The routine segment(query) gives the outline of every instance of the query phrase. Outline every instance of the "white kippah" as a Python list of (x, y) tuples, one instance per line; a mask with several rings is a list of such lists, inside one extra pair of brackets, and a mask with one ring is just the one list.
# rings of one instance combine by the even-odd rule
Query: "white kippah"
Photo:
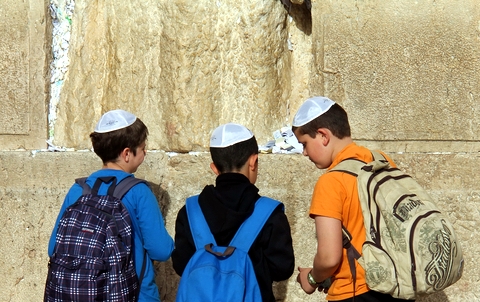
[(129, 126), (133, 124), (136, 120), (136, 116), (129, 112), (123, 110), (117, 109), (119, 110), (113, 110), (106, 113), (101, 117), (95, 128), (94, 132), (101, 133), (105, 133), (121, 129)]
[(222, 148), (230, 146), (240, 142), (245, 141), (253, 137), (253, 133), (248, 129), (242, 125), (237, 124), (233, 123), (227, 123), (216, 128), (213, 132), (210, 141), (210, 147), (218, 148)]
[(321, 115), (328, 111), (335, 102), (326, 97), (317, 96), (308, 99), (301, 105), (294, 117), (292, 124), (295, 127), (299, 127), (304, 125)]

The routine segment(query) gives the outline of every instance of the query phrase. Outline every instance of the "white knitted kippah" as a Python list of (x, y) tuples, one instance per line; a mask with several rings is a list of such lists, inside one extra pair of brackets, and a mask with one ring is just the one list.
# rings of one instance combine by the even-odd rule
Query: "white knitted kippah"
[(119, 109), (115, 110), (109, 111), (102, 116), (96, 126), (94, 132), (101, 133), (105, 133), (121, 129), (129, 126), (133, 124), (136, 120), (136, 116), (129, 112)]
[(210, 139), (210, 147), (218, 148), (222, 148), (230, 146), (240, 142), (245, 141), (253, 137), (253, 133), (248, 129), (242, 125), (233, 123), (227, 123), (216, 128), (213, 132)]
[(328, 111), (335, 102), (326, 97), (317, 96), (308, 99), (302, 104), (295, 115), (293, 119), (292, 126), (299, 127), (304, 125), (321, 115)]

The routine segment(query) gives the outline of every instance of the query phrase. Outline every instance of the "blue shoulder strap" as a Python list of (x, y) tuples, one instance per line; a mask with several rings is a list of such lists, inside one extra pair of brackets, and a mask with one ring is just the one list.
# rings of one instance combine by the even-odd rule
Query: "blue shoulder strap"
[(186, 204), (186, 210), (192, 236), (194, 240), (195, 244), (197, 250), (205, 247), (205, 245), (212, 243), (216, 246), (216, 242), (213, 235), (212, 235), (207, 222), (206, 221), (199, 205), (198, 199), (198, 195), (187, 197)]
[(232, 246), (248, 253), (250, 247), (253, 243), (273, 211), (280, 205), (282, 205), (282, 210), (284, 210), (283, 204), (276, 200), (266, 197), (262, 197), (258, 199), (255, 205), (254, 211), (251, 216), (246, 219), (240, 227), (230, 244)]
[[(266, 197), (262, 197), (256, 202), (254, 211), (250, 217), (245, 220), (230, 243), (230, 246), (238, 248), (246, 252), (248, 252), (254, 241), (275, 208), (281, 205), (283, 210), (283, 204), (273, 199)], [(187, 198), (186, 205), (187, 214), (191, 232), (195, 243), (196, 249), (204, 248), (206, 245), (212, 243), (216, 246), (216, 242), (211, 232), (202, 212), (198, 202), (198, 195)]]

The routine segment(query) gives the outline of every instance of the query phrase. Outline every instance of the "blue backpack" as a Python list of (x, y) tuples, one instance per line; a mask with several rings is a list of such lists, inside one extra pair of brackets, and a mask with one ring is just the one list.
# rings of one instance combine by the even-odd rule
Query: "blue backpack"
[(190, 227), (196, 248), (196, 252), (189, 261), (181, 277), (176, 299), (177, 302), (202, 302), (219, 301), (224, 302), (263, 301), (251, 260), (248, 254), (250, 247), (275, 208), (282, 204), (275, 200), (263, 196), (256, 202), (253, 214), (245, 220), (230, 243), (228, 247), (217, 246), (213, 235), (212, 235), (199, 205), (198, 195), (187, 198), (186, 207)]
[[(69, 301), (136, 301), (139, 293), (141, 281), (145, 267), (144, 260), (140, 281), (135, 270), (133, 255), (133, 232), (131, 218), (121, 199), (130, 188), (141, 182), (146, 183), (145, 180), (129, 177), (125, 178), (117, 184), (116, 177), (104, 177), (97, 179), (92, 189), (85, 182), (85, 178), (75, 180), (83, 189), (82, 194), (78, 200), (66, 209), (60, 220), (56, 237), (54, 252), (50, 259), (47, 279), (45, 288), (44, 301), (52, 302)], [(108, 189), (107, 195), (98, 195), (98, 191), (102, 183), (111, 184)]]

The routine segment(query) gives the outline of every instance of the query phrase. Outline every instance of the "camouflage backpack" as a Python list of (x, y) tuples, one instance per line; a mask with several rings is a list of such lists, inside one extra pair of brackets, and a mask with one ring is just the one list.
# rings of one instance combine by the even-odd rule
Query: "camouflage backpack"
[(426, 192), (413, 178), (396, 168), (392, 168), (382, 154), (372, 151), (374, 161), (367, 163), (354, 159), (346, 159), (329, 171), (338, 171), (348, 173), (357, 177), (359, 196), (367, 235), (360, 254), (349, 242), (349, 233), (344, 228), (344, 246), (347, 250), (347, 254), (354, 281), (356, 277), (355, 258), (365, 270), (367, 286), (372, 290), (388, 294), (401, 299), (415, 299), (442, 290), (451, 285), (462, 277), (464, 261), (461, 246), (447, 215), (441, 213), (430, 196)]

